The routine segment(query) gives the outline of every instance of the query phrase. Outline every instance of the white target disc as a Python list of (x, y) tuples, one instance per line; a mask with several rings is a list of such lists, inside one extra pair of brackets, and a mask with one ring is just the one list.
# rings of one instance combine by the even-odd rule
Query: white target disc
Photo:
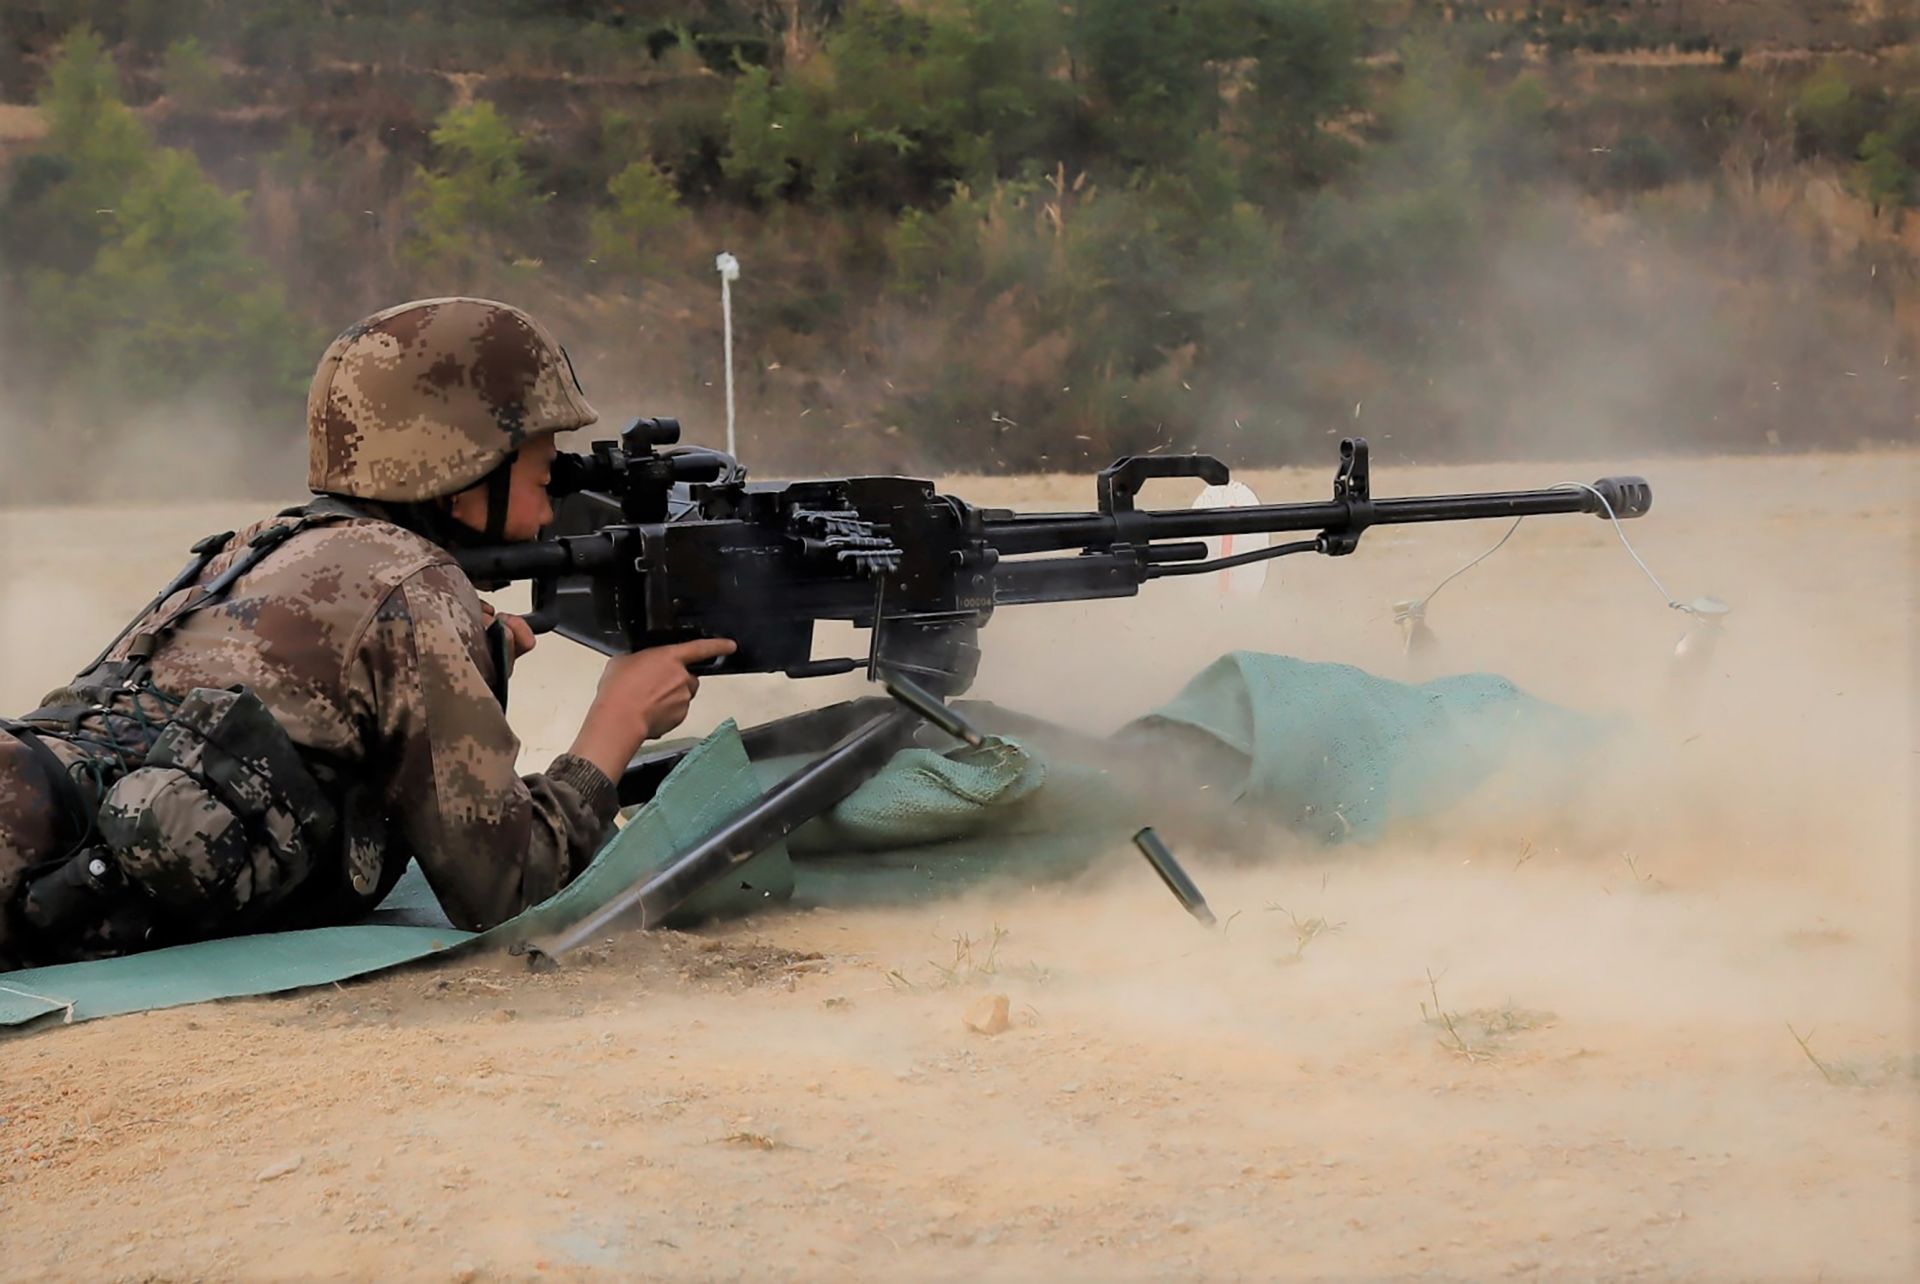
[[(1221, 595), (1237, 598), (1256, 597), (1263, 590), (1269, 563), (1261, 561), (1215, 573), (1212, 578), (1217, 580)], [(1258, 506), (1260, 501), (1250, 487), (1237, 481), (1206, 487), (1192, 505), (1193, 509), (1241, 508)], [(1215, 537), (1206, 539), (1209, 560), (1261, 550), (1270, 546), (1269, 533), (1255, 533)]]

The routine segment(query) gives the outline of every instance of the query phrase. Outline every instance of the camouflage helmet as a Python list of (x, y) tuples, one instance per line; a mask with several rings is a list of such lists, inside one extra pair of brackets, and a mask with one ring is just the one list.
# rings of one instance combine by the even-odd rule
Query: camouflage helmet
[(477, 298), (453, 297), (410, 302), (380, 312), (347, 329), (325, 350), (308, 396), (309, 486), (315, 492), (402, 503), (452, 495), (486, 478), (531, 437), (583, 427), (597, 420), (560, 345), (545, 328), (517, 307)]

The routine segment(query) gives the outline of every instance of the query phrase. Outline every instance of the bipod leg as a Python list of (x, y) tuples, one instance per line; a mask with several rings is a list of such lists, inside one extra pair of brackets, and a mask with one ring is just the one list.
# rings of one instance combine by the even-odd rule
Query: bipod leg
[(542, 953), (557, 957), (601, 933), (611, 923), (638, 905), (643, 930), (655, 927), (700, 889), (727, 875), (806, 822), (843, 800), (886, 765), (920, 717), (911, 709), (887, 703), (811, 763), (790, 775), (759, 801), (734, 816), (660, 872), (620, 893), (587, 917), (536, 947)]

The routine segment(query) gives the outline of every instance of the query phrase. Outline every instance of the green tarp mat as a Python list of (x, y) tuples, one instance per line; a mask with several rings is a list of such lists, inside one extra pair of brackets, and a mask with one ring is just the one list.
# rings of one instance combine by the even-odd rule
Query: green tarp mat
[[(760, 797), (759, 783), (731, 721), (690, 752), (665, 781), (654, 801), (640, 810), (607, 843), (588, 870), (553, 897), (478, 936), (451, 928), (415, 866), (368, 923), (295, 932), (271, 933), (190, 944), (119, 958), (0, 973), (0, 1025), (18, 1025), (39, 1019), (75, 1021), (231, 997), (275, 993), (347, 979), (438, 953), (515, 945), (543, 937), (588, 915), (625, 887), (662, 866), (727, 817)], [(757, 856), (749, 872), (770, 868), (769, 886), (779, 887), (778, 870), (791, 869), (783, 846)]]
[[(1169, 704), (1100, 741), (979, 705), (968, 708), (997, 737), (977, 749), (908, 748), (846, 800), (688, 907), (694, 916), (736, 913), (791, 895), (814, 904), (908, 898), (1009, 873), (1029, 882), (1071, 876), (1150, 822), (1186, 842), (1229, 843), (1243, 827), (1268, 834), (1276, 823), (1317, 842), (1372, 838), (1394, 819), (1434, 814), (1461, 800), (1517, 759), (1571, 774), (1603, 725), (1527, 696), (1504, 678), (1467, 674), (1412, 687), (1345, 666), (1237, 651), (1206, 667)], [(201, 943), (117, 959), (0, 974), (0, 1025), (97, 1017), (218, 998), (286, 991), (360, 975), (437, 953), (520, 944), (575, 922), (688, 847), (799, 764), (791, 759), (749, 763), (735, 725), (728, 723), (694, 748), (576, 881), (550, 900), (477, 937), (450, 928), (415, 870), (366, 924)]]

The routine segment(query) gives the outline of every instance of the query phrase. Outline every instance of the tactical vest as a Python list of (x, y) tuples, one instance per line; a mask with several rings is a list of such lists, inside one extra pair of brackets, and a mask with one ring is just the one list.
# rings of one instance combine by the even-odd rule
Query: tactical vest
[[(302, 531), (362, 515), (338, 500), (325, 499), (280, 515), (293, 521), (261, 528), (229, 568), (167, 610), (160, 609), (233, 543), (233, 531), (211, 536), (193, 546), (194, 557), (68, 687), (76, 700), (0, 723), (40, 761), (61, 807), (60, 853), (30, 870), (14, 912), (34, 939), (35, 953), (58, 959), (93, 957), (264, 929), (345, 921), (377, 905), (398, 879), (406, 860), (364, 791), (317, 755), (296, 745), (264, 703), (247, 687), (197, 688), (176, 699), (151, 684), (151, 660), (161, 643), (192, 614), (223, 599), (236, 581)], [(123, 659), (106, 658), (138, 627)], [(59, 741), (66, 759), (46, 741)]]

